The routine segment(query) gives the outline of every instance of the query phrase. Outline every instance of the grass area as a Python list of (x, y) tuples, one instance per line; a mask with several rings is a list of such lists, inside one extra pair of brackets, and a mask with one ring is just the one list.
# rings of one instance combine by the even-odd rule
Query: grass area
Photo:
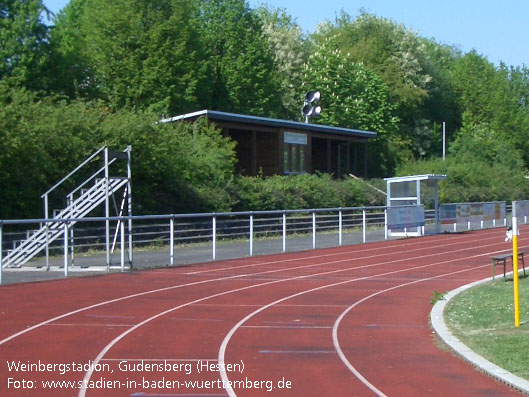
[(509, 277), (505, 283), (502, 277), (498, 277), (495, 282), (488, 283), (471, 289), (460, 294), (449, 303), (445, 310), (445, 321), (452, 332), (464, 343), (476, 352), (490, 361), (514, 374), (529, 380), (529, 278), (520, 278), (519, 288), (520, 304), (520, 328), (515, 328), (514, 323), (513, 282)]

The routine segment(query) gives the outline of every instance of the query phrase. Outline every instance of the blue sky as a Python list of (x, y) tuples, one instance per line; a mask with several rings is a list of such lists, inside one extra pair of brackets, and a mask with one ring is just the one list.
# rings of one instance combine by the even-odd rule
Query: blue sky
[[(440, 1), (418, 0), (249, 0), (250, 7), (256, 7), (261, 4), (267, 4), (285, 9), (307, 33), (313, 32), (319, 22), (333, 19), (342, 10), (353, 16), (357, 15), (359, 10), (363, 8), (367, 11), (403, 24), (417, 32), (423, 37), (434, 38), (437, 42), (454, 45), (466, 52), (474, 49), (495, 64), (502, 61), (509, 65), (520, 66), (524, 64), (529, 66), (529, 24), (527, 20), (529, 13), (529, 0), (446, 0)], [(68, 0), (44, 0), (44, 4), (53, 12), (57, 12), (68, 3)]]

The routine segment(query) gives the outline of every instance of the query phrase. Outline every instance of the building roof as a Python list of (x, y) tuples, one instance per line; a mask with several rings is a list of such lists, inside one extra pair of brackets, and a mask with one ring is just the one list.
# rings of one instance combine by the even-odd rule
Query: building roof
[(310, 131), (321, 133), (326, 133), (340, 135), (369, 138), (376, 138), (377, 134), (376, 132), (365, 131), (353, 129), (306, 123), (277, 119), (237, 114), (208, 110), (203, 110), (186, 114), (164, 119), (160, 122), (172, 122), (196, 118), (202, 116), (206, 116), (209, 120), (216, 121), (225, 121), (242, 124), (266, 126), (280, 128)]
[(445, 175), (424, 174), (426, 175), (424, 175), (403, 176), (399, 177), (386, 178), (383, 180), (390, 182), (390, 183), (397, 182), (421, 181), (426, 180), (426, 181), (433, 180), (441, 180), (446, 179), (446, 175)]

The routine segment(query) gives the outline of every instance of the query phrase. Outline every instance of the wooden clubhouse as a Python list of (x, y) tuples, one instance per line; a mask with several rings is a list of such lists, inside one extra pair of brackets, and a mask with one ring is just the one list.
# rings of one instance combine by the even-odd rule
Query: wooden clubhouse
[(265, 176), (278, 174), (282, 175), (319, 172), (334, 174), (337, 178), (350, 173), (367, 177), (367, 147), (368, 139), (377, 137), (376, 133), (372, 132), (276, 119), (207, 110), (203, 110), (161, 120), (165, 122), (193, 121), (200, 117), (206, 117), (223, 131), (224, 136), (229, 137), (237, 143), (236, 151), (238, 160), (237, 171), (244, 175), (255, 176), (261, 173)]

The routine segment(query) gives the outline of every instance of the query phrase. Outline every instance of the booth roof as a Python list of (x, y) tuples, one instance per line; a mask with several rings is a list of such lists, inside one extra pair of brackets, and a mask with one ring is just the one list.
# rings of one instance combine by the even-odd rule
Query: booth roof
[(196, 118), (202, 116), (206, 116), (209, 120), (225, 121), (244, 124), (255, 125), (261, 125), (279, 128), (310, 131), (324, 133), (371, 138), (376, 138), (377, 134), (376, 132), (367, 131), (337, 127), (315, 124), (298, 122), (285, 120), (238, 114), (207, 110), (202, 110), (195, 112), (181, 115), (161, 120), (161, 122), (165, 123)]

